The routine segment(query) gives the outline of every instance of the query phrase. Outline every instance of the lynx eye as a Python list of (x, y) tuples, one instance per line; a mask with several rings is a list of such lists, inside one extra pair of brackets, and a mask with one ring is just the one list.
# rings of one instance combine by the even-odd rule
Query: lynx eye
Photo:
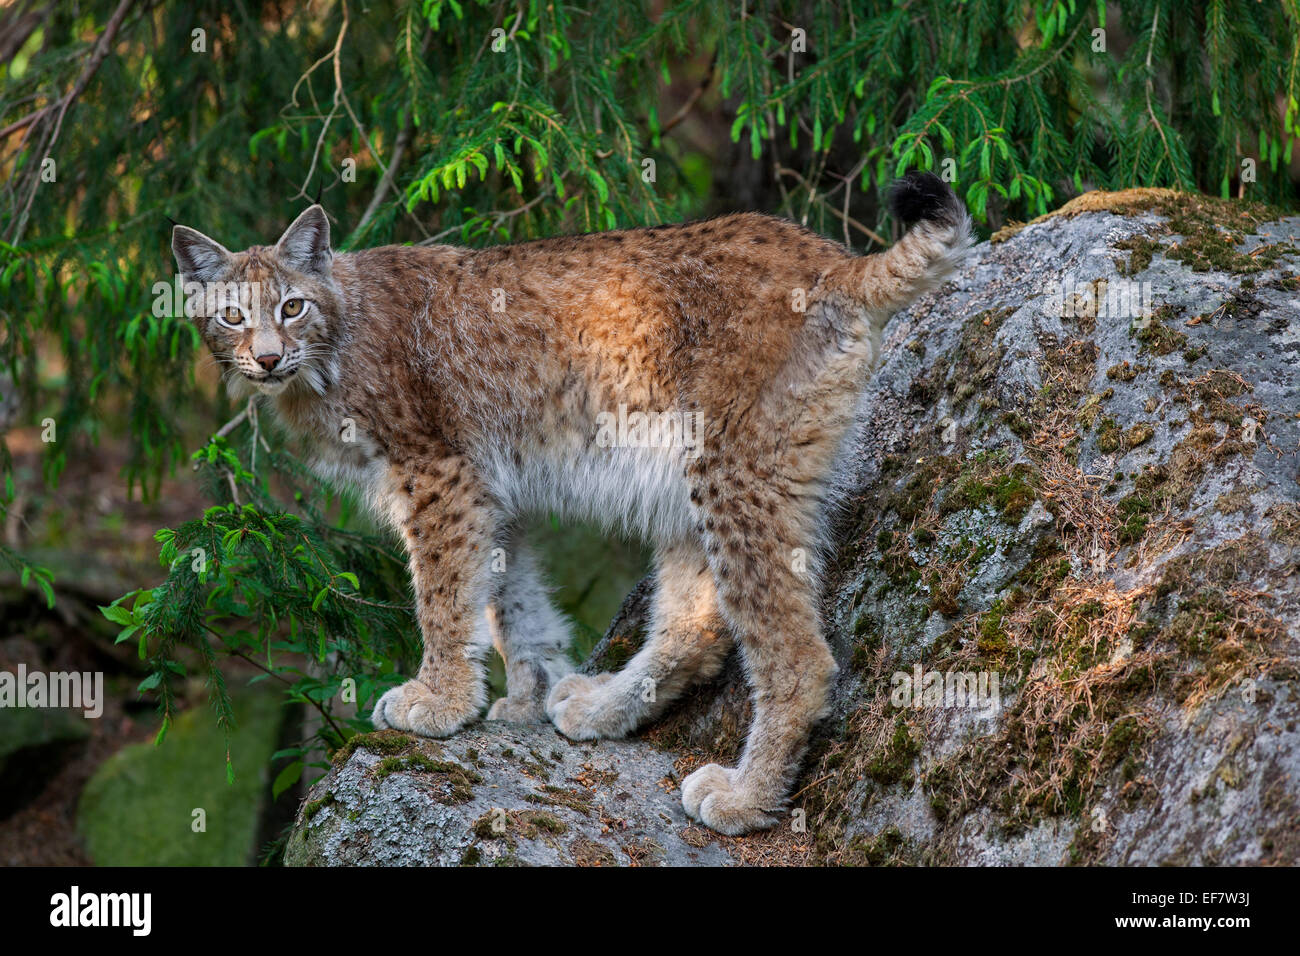
[(229, 305), (219, 312), (218, 317), (222, 324), (232, 327), (237, 327), (243, 323), (244, 317), (242, 312), (237, 306)]
[(285, 301), (281, 307), (281, 313), (282, 317), (287, 319), (296, 317), (302, 314), (305, 304), (303, 299), (299, 298), (293, 298)]

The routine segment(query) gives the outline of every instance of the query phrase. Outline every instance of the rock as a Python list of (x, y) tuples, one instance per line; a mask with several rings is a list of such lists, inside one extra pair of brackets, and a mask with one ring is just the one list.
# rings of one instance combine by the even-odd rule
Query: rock
[[(664, 848), (663, 862), (1034, 864), (1300, 864), (1300, 399), (1300, 220), (1260, 206), (1153, 189), (1087, 196), (977, 247), (962, 274), (891, 321), (882, 363), (863, 397), (844, 465), (845, 503), (834, 517), (835, 545), (823, 586), (826, 629), (841, 669), (832, 703), (795, 788), (789, 825), (731, 841), (684, 828), (675, 783), (701, 761), (734, 761), (749, 720), (748, 693), (737, 661), (632, 741), (571, 746), (545, 728), (478, 727), (448, 742), (418, 744), (467, 769), (469, 750), (546, 753), (561, 787), (584, 765), (620, 771), (621, 802), (597, 789), (593, 800)], [(463, 805), (439, 802), (436, 776), (399, 770), (373, 783), (377, 754), (359, 748), (312, 791), (313, 801), (337, 791), (341, 809), (301, 812), (292, 862), (492, 862), (574, 862), (577, 833), (624, 863), (625, 830), (604, 831), (578, 812), (547, 807), (569, 828), (559, 836), (486, 840), (471, 835), (493, 802), (478, 784)], [(633, 592), (586, 666), (589, 671), (618, 667), (640, 645), (648, 584)], [(528, 774), (536, 755), (514, 764), (493, 757), (481, 774), (507, 811), (525, 812), (542, 782)]]
[(324, 780), (312, 788), (285, 853), (288, 865), (721, 865), (731, 861), (729, 854), (686, 818), (681, 808), (671, 757), (635, 741), (573, 746), (549, 727), (491, 722), (481, 724), (445, 741), (419, 739), (389, 730), (352, 739)]
[[(284, 713), (281, 696), (264, 685), (234, 698), (234, 727), (228, 739), (205, 708), (193, 708), (179, 714), (168, 731), (164, 746), (142, 743), (126, 745), (100, 764), (82, 791), (77, 808), (77, 827), (90, 858), (98, 866), (247, 866), (259, 862), (259, 819), (268, 796), (270, 770)], [(223, 753), (234, 754), (233, 781), (228, 779)]]
[(0, 726), (0, 820), (4, 820), (36, 798), (52, 778), (83, 749), (89, 734), (83, 712), (57, 708), (6, 708)]

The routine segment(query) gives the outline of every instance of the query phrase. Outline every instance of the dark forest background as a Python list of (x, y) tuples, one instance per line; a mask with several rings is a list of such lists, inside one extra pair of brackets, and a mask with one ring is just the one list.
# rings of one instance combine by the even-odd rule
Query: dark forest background
[[(190, 323), (159, 305), (159, 285), (173, 278), (169, 218), (196, 226), (232, 248), (270, 241), (318, 194), (332, 218), (336, 247), (442, 242), (478, 245), (751, 210), (782, 214), (866, 252), (898, 234), (879, 201), (889, 180), (907, 167), (931, 167), (955, 185), (984, 232), (1044, 213), (1085, 190), (1165, 185), (1295, 208), (1300, 120), (1300, 1), (970, 2), (554, 2), (550, 0), (325, 0), (309, 3), (8, 0), (0, 13), (0, 666), (105, 671), (112, 701), (94, 726), (48, 714), (0, 714), (0, 862), (242, 862), (275, 857), (276, 838), (303, 783), (315, 778), (327, 752), (366, 724), (367, 704), (407, 667), (417, 640), (398, 544), (364, 519), (347, 491), (318, 485), (255, 407), (232, 406)], [(589, 648), (646, 562), (638, 545), (539, 518), (559, 602), (575, 618), (579, 655)], [(188, 843), (159, 836), (158, 815), (178, 806), (226, 808), (221, 837)]]

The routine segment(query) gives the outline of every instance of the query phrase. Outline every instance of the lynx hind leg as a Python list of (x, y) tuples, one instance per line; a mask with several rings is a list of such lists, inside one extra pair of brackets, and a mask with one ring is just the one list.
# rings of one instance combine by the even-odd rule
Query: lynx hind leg
[(568, 654), (572, 634), (563, 616), (553, 605), (541, 577), (536, 559), (530, 550), (520, 543), (505, 551), (505, 569), (497, 573), (502, 579), (486, 609), (486, 618), (492, 642), (506, 663), (507, 695), (495, 701), (489, 710), (487, 719), (531, 723), (547, 722), (545, 702), (550, 689), (574, 668)]
[(622, 737), (661, 714), (690, 684), (717, 675), (733, 643), (717, 607), (713, 578), (702, 550), (696, 543), (661, 549), (656, 558), (656, 586), (647, 642), (619, 673), (590, 676), (572, 674), (556, 684), (547, 701), (547, 710), (558, 730), (573, 740)]
[(710, 564), (718, 586), (719, 603), (741, 645), (743, 662), (752, 690), (753, 716), (742, 758), (735, 769), (708, 763), (683, 781), (683, 806), (689, 816), (724, 834), (735, 835), (776, 824), (814, 724), (824, 715), (836, 666), (820, 628), (815, 580), (799, 557), (813, 552), (815, 512), (800, 503), (818, 499), (810, 488), (795, 494), (770, 481), (722, 494), (701, 494)]

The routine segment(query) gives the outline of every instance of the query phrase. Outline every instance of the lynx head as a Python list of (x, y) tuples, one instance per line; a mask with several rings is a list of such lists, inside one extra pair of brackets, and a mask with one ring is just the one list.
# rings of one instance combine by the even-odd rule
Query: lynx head
[(187, 306), (217, 362), (224, 366), (233, 391), (255, 388), (269, 395), (304, 386), (323, 393), (329, 381), (335, 335), (340, 325), (342, 302), (333, 278), (329, 220), (320, 206), (315, 204), (298, 216), (273, 247), (256, 246), (234, 254), (206, 235), (183, 225), (173, 226), (172, 249), (186, 287)]

